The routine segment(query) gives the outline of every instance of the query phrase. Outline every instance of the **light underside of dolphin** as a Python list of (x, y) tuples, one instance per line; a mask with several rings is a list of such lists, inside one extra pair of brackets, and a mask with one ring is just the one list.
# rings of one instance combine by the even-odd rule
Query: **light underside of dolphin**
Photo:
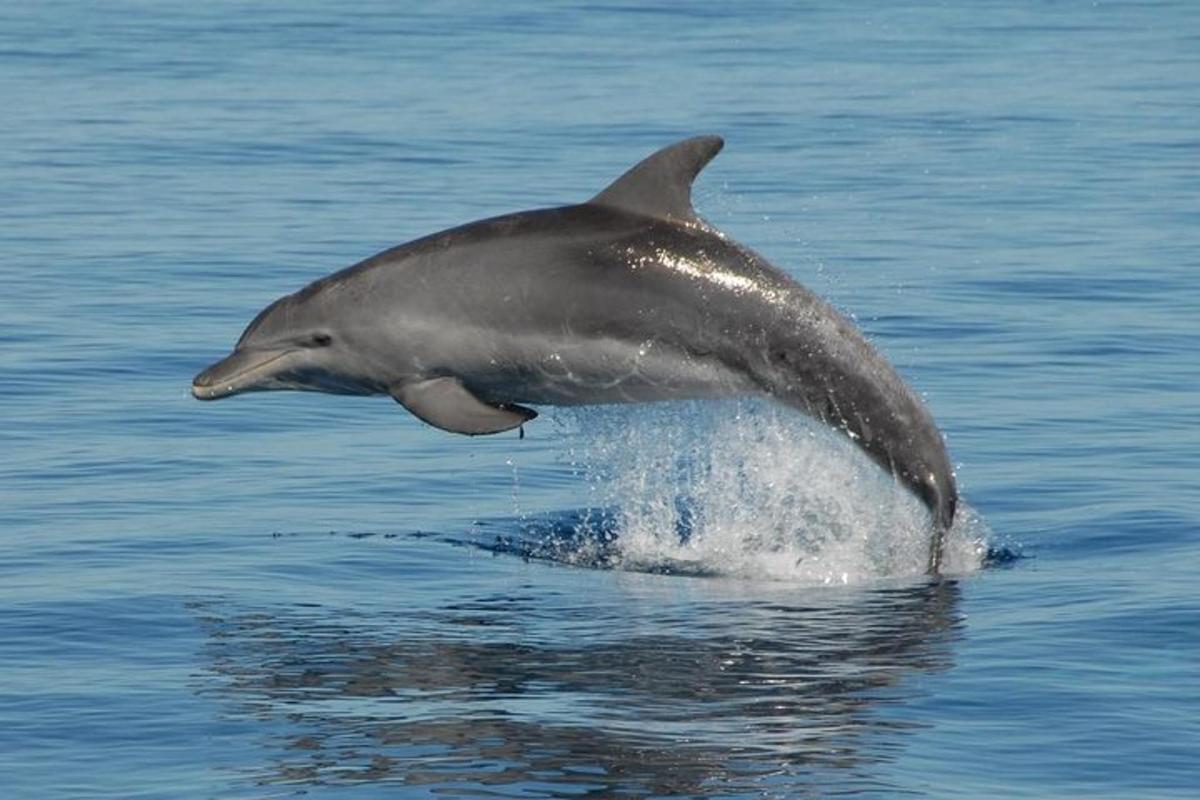
[(257, 390), (294, 389), (349, 394), (389, 394), (421, 420), (444, 430), (473, 435), (516, 429), (537, 415), (528, 405), (570, 405), (762, 394), (793, 407), (841, 431), (927, 504), (934, 519), (929, 571), (939, 571), (943, 535), (953, 521), (958, 494), (942, 437), (924, 404), (850, 321), (766, 260), (703, 222), (691, 207), (691, 182), (724, 145), (720, 137), (706, 136), (682, 141), (650, 155), (585, 204), (511, 214), (468, 224), (397, 246), (317, 281), (267, 307), (250, 323), (232, 353), (194, 378), (193, 394), (206, 401)]

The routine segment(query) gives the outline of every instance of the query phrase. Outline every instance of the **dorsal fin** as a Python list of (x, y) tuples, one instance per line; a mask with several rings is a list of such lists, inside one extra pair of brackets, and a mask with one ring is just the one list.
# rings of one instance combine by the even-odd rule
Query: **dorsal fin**
[(613, 207), (644, 215), (690, 223), (698, 221), (691, 204), (691, 187), (694, 179), (705, 165), (722, 149), (724, 142), (720, 136), (702, 136), (684, 140), (668, 146), (647, 157), (590, 200), (591, 204)]

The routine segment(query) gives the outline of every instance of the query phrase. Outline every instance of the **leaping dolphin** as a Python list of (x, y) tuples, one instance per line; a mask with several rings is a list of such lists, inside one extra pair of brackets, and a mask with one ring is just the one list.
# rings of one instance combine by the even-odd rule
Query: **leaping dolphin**
[(958, 495), (943, 439), (924, 403), (846, 317), (761, 257), (699, 219), (691, 205), (691, 185), (696, 175), (724, 146), (721, 137), (703, 136), (678, 142), (647, 157), (586, 203), (517, 213), (470, 223), (393, 247), (273, 302), (248, 325), (231, 354), (196, 375), (191, 389), (196, 399), (213, 400), (249, 391), (292, 389), (356, 395), (388, 394), (417, 417), (435, 427), (472, 436), (516, 429), (537, 415), (524, 404), (573, 405), (760, 394), (779, 400), (839, 430), (925, 502), (933, 518), (929, 572), (939, 572), (944, 534), (953, 521)]

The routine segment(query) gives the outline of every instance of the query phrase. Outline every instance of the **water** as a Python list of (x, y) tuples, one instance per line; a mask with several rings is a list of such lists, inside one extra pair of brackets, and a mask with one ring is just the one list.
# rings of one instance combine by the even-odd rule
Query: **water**
[[(788, 5), (450, 4), (415, 12), (390, 4), (89, 4), (66, 1), (0, 7), (0, 277), (0, 784), (9, 798), (807, 796), (1191, 797), (1200, 781), (1198, 424), (1200, 269), (1200, 8), (1191, 2), (870, 4), (796, 10)], [(187, 396), (190, 376), (226, 350), (259, 307), (312, 279), (397, 242), (485, 215), (584, 199), (658, 145), (713, 131), (729, 144), (696, 185), (699, 212), (847, 310), (923, 393), (947, 435), (970, 512), (955, 534), (953, 578), (933, 584), (920, 577), (920, 510), (822, 433), (755, 403), (550, 412), (517, 437), (458, 438), (425, 428), (389, 401), (278, 393), (202, 405)]]

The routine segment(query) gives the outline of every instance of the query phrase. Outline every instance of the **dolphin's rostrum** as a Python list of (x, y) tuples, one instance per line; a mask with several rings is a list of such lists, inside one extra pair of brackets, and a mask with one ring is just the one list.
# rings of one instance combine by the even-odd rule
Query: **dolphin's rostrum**
[(358, 395), (389, 394), (423, 421), (448, 431), (474, 435), (515, 429), (537, 416), (526, 404), (570, 405), (762, 394), (794, 407), (847, 434), (866, 453), (921, 498), (931, 511), (934, 531), (929, 570), (939, 570), (943, 535), (953, 521), (958, 494), (943, 439), (922, 401), (844, 315), (759, 256), (708, 225), (695, 214), (690, 200), (692, 180), (724, 145), (720, 137), (703, 136), (676, 143), (648, 157), (586, 203), (488, 218), (392, 248), (273, 302), (250, 323), (231, 354), (197, 375), (191, 388), (196, 398), (210, 400), (254, 390), (294, 389)]

